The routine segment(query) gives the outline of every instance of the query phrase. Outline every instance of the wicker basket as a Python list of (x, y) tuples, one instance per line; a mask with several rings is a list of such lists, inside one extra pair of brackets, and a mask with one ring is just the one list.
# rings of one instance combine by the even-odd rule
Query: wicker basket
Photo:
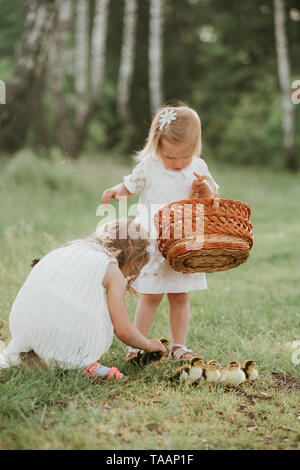
[(250, 222), (250, 208), (247, 204), (229, 199), (202, 198), (185, 200), (169, 204), (158, 211), (154, 218), (158, 235), (158, 248), (173, 269), (178, 272), (189, 273), (203, 272), (208, 273), (228, 270), (246, 262), (253, 243), (252, 226)]

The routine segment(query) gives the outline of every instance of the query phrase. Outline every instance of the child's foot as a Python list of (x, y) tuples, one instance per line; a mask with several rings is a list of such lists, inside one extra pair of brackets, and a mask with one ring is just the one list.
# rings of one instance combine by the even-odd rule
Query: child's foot
[(177, 361), (175, 360), (182, 361), (188, 361), (195, 355), (192, 350), (189, 350), (185, 345), (179, 344), (172, 344), (169, 351), (168, 360), (173, 361)]
[(90, 375), (96, 380), (98, 377), (103, 378), (107, 378), (107, 380), (111, 380), (114, 377), (118, 380), (124, 379), (124, 374), (120, 373), (118, 369), (113, 367), (111, 368), (102, 365), (98, 362), (94, 362), (96, 363), (90, 365), (90, 366), (85, 367), (84, 377), (86, 378)]

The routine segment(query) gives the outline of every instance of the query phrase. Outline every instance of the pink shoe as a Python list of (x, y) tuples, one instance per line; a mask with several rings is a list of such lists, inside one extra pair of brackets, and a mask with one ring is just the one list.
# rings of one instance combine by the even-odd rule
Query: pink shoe
[[(102, 379), (106, 379), (106, 381), (111, 381), (114, 377), (117, 381), (122, 380), (126, 379), (125, 378), (124, 374), (120, 373), (118, 369), (114, 367), (110, 368), (106, 368), (105, 366), (102, 366), (98, 363), (100, 362), (96, 362), (90, 366), (88, 366), (84, 368), (85, 372), (84, 374), (84, 378), (88, 378), (90, 376), (95, 380), (99, 379), (98, 378)], [(103, 368), (107, 369), (108, 373), (103, 375), (98, 373), (97, 374), (97, 369), (99, 366)]]

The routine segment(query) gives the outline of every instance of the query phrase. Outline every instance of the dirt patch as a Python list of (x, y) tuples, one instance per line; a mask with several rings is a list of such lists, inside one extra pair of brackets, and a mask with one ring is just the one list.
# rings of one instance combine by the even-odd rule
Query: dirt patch
[(251, 405), (256, 405), (256, 401), (262, 401), (273, 400), (273, 397), (264, 392), (256, 393), (247, 393), (243, 391), (242, 391), (238, 394), (241, 396), (242, 396), (248, 400), (248, 404)]
[(272, 372), (273, 383), (272, 387), (278, 390), (279, 390), (300, 391), (300, 380), (280, 373)]
[(256, 417), (255, 413), (252, 412), (254, 411), (249, 410), (249, 408), (247, 406), (243, 405), (239, 407), (238, 407), (236, 411), (243, 414), (249, 418), (251, 419), (255, 419)]

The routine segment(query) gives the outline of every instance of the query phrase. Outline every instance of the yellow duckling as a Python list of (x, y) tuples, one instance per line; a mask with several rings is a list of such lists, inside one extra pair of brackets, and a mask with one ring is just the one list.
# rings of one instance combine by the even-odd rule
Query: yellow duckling
[(246, 377), (245, 373), (244, 372), (241, 368), (241, 366), (239, 362), (235, 361), (230, 361), (225, 369), (221, 372), (220, 382), (222, 382), (227, 386), (232, 387), (236, 387), (238, 386), (245, 381)]
[(253, 381), (257, 379), (258, 377), (258, 372), (256, 364), (254, 360), (246, 360), (243, 366), (242, 365), (242, 369), (245, 374), (247, 380), (249, 381)]
[(174, 382), (178, 381), (182, 383), (183, 382), (190, 384), (200, 381), (204, 368), (203, 359), (198, 356), (193, 356), (190, 361), (190, 365), (180, 367), (170, 378), (170, 382)]
[(217, 360), (209, 360), (203, 371), (202, 377), (209, 383), (216, 383), (220, 380), (221, 374), (220, 370), (221, 366)]

